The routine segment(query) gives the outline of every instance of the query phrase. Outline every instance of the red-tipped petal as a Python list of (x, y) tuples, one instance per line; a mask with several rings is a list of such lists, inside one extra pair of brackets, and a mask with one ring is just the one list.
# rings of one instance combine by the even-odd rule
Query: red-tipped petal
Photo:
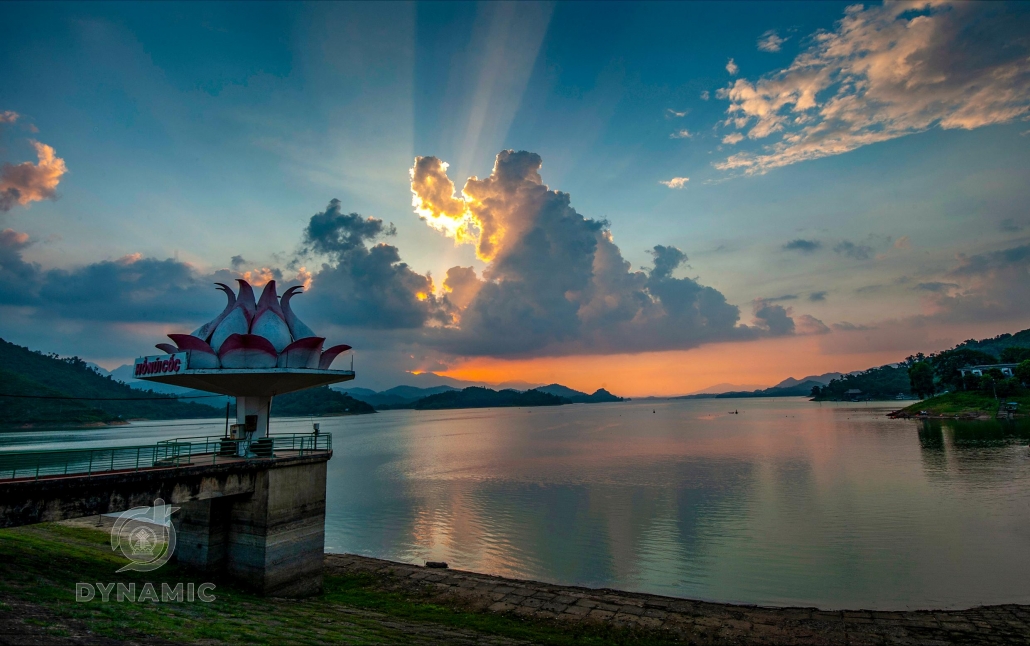
[(158, 349), (169, 354), (174, 354), (180, 351), (177, 347), (167, 343), (159, 343), (154, 346)]
[(196, 350), (209, 353), (214, 355), (214, 351), (208, 343), (198, 338), (191, 335), (181, 334), (168, 334), (169, 338), (175, 343), (179, 351)]
[(317, 369), (319, 364), (323, 344), (325, 339), (320, 337), (307, 337), (296, 341), (290, 344), (280, 353), (277, 366), (287, 368), (300, 368)]
[(219, 356), (222, 368), (248, 368), (252, 369), (271, 368), (276, 366), (278, 355), (273, 345), (266, 339), (257, 335), (245, 334), (231, 334), (223, 343), (219, 351)]
[(318, 367), (322, 370), (329, 370), (334, 359), (340, 354), (352, 348), (348, 345), (338, 345), (327, 349), (322, 353)]

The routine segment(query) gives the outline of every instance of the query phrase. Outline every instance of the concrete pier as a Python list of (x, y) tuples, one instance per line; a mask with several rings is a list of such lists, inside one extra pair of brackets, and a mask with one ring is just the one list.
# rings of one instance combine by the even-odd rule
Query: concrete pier
[(222, 573), (260, 593), (273, 596), (300, 597), (316, 594), (321, 590), (324, 536), (326, 461), (278, 465), (257, 474), (253, 491), (249, 494), (185, 502), (174, 518), (178, 543), (176, 558), (180, 564), (211, 573)]
[(327, 461), (332, 457), (331, 449), (276, 450), (273, 458), (243, 458), (213, 454), (192, 454), (190, 463), (171, 467), (153, 467), (131, 471), (0, 481), (0, 528), (122, 512), (134, 507), (151, 505), (159, 498), (180, 509), (171, 515), (177, 538), (174, 558), (182, 565), (215, 575), (224, 575), (261, 594), (286, 597), (304, 597), (320, 592), (322, 584)]

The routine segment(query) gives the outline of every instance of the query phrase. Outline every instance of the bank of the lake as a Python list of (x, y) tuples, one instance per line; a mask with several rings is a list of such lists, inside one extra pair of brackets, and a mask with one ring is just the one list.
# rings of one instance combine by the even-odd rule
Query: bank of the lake
[[(958, 391), (945, 393), (917, 402), (891, 413), (891, 416), (898, 418), (929, 417), (943, 419), (949, 418), (991, 420), (1001, 417), (1013, 419), (1024, 419), (1030, 416), (1030, 391), (1022, 388), (1020, 391), (1002, 398), (982, 391)], [(1015, 410), (1010, 416), (1006, 411), (1010, 403), (1016, 404)]]
[(109, 549), (107, 534), (80, 523), (32, 526), (0, 531), (0, 644), (240, 643), (311, 644), (337, 642), (360, 644), (470, 644), (639, 645), (683, 643), (782, 644), (812, 643), (827, 644), (1026, 644), (1030, 628), (1030, 606), (1011, 605), (948, 611), (822, 611), (812, 608), (771, 608), (713, 603), (605, 589), (570, 587), (344, 555), (326, 555), (325, 591), (318, 596), (300, 601), (257, 597), (216, 579), (213, 602), (74, 601), (76, 582), (135, 583), (137, 591), (150, 582), (160, 591), (162, 584), (210, 581), (210, 577), (169, 565), (156, 572), (113, 574), (124, 561)]

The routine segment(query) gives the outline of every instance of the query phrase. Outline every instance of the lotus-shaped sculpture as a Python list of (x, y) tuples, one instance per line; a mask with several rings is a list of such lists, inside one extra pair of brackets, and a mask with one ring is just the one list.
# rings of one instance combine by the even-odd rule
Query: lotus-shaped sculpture
[(246, 281), (238, 278), (239, 294), (234, 293), (230, 287), (221, 283), (215, 283), (227, 296), (228, 302), (219, 315), (190, 334), (168, 334), (174, 344), (160, 343), (155, 346), (168, 354), (187, 352), (189, 369), (249, 369), (298, 368), (328, 370), (336, 357), (352, 347), (348, 345), (336, 345), (323, 351), (324, 337), (319, 337), (295, 315), (290, 306), (291, 299), (304, 288), (297, 286), (289, 288), (280, 299), (277, 294), (275, 281), (268, 281), (257, 301), (252, 286)]

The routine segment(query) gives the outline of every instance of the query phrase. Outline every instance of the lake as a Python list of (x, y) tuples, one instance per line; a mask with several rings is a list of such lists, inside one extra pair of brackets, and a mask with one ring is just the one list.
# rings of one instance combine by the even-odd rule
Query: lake
[[(959, 608), (985, 604), (1030, 602), (1030, 426), (987, 422), (928, 422), (886, 419), (891, 403), (853, 404), (815, 403), (799, 398), (664, 400), (538, 408), (437, 411), (387, 411), (375, 415), (320, 419), (322, 430), (333, 433), (334, 458), (328, 464), (326, 549), (409, 562), (444, 560), (455, 568), (565, 584), (607, 587), (726, 602), (873, 609)], [(223, 421), (147, 422), (109, 429), (0, 433), (0, 450), (142, 444), (183, 435), (221, 435)], [(273, 420), (274, 432), (305, 432), (311, 419)]]

